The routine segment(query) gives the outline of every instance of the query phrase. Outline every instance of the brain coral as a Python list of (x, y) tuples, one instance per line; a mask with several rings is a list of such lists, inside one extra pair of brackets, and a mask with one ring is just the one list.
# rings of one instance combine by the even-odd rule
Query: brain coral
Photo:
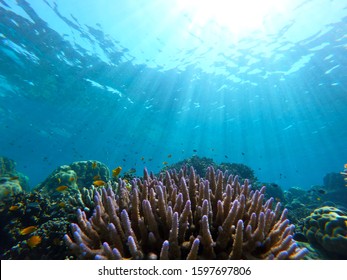
[(304, 232), (308, 240), (312, 243), (320, 244), (326, 251), (330, 252), (335, 253), (341, 256), (347, 257), (347, 213), (334, 207), (324, 206), (325, 207), (318, 208), (313, 211), (310, 216), (306, 217), (304, 221)]
[(78, 224), (71, 224), (71, 232), (64, 237), (66, 243), (74, 255), (80, 259), (121, 259), (125, 258), (140, 259), (301, 259), (307, 253), (306, 249), (299, 248), (292, 236), (294, 228), (286, 218), (287, 212), (286, 208), (281, 212), (279, 202), (275, 207), (273, 197), (264, 202), (265, 187), (260, 190), (252, 190), (247, 180), (241, 186), (237, 176), (230, 176), (220, 171), (215, 172), (213, 168), (208, 168), (207, 179), (199, 178), (191, 166), (189, 174), (185, 168), (178, 173), (173, 170), (158, 178), (151, 175), (145, 170), (143, 179), (134, 179), (129, 187), (120, 179), (117, 188), (113, 191), (110, 183), (107, 189), (103, 187), (94, 193), (95, 197), (95, 206), (93, 215), (88, 219), (85, 212), (78, 210), (77, 215)]

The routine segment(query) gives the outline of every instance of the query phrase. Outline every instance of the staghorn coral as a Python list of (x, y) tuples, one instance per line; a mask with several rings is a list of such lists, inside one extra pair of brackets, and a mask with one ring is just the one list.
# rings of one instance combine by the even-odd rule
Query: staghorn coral
[(192, 166), (189, 173), (184, 168), (178, 173), (174, 171), (166, 172), (165, 176), (156, 178), (145, 170), (143, 180), (133, 180), (130, 192), (124, 182), (119, 180), (117, 191), (113, 192), (110, 186), (95, 193), (95, 207), (93, 215), (88, 219), (84, 211), (78, 210), (77, 215), (78, 224), (72, 223), (70, 235), (66, 234), (64, 238), (66, 243), (75, 256), (80, 259), (240, 259), (298, 259), (303, 258), (307, 251), (298, 247), (292, 236), (294, 228), (286, 218), (287, 210), (280, 211), (280, 202), (272, 210), (274, 202), (273, 197), (264, 202), (264, 189), (252, 191), (247, 179), (241, 187), (238, 181), (238, 177), (226, 176), (220, 171), (215, 172), (212, 166), (208, 168), (207, 179), (203, 179), (196, 175)]

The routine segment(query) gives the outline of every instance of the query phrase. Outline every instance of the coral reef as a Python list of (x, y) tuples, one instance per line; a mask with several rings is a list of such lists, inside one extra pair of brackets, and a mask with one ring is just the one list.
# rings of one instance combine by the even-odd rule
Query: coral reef
[(90, 161), (81, 161), (75, 162), (70, 165), (64, 165), (59, 167), (51, 173), (45, 181), (35, 187), (35, 190), (46, 193), (54, 201), (62, 201), (68, 204), (81, 207), (86, 211), (94, 205), (86, 195), (87, 190), (94, 190), (93, 184), (100, 182), (104, 185), (110, 178), (110, 173), (108, 167), (104, 164), (98, 161), (88, 160)]
[(14, 195), (24, 190), (29, 190), (29, 183), (28, 185), (29, 178), (16, 170), (16, 162), (11, 159), (4, 157), (0, 157), (0, 200), (9, 195)]
[[(281, 202), (285, 205), (286, 201), (284, 193), (282, 189), (278, 184), (274, 183), (262, 183), (260, 188), (259, 183), (256, 183), (256, 188), (259, 189), (257, 188), (261, 189), (262, 185), (266, 187), (265, 199), (272, 197), (274, 198), (276, 202)], [(254, 187), (254, 184), (253, 185)]]
[(227, 171), (231, 174), (237, 174), (240, 180), (248, 179), (252, 183), (258, 181), (254, 174), (254, 170), (247, 166), (243, 164), (239, 163), (231, 163), (223, 162), (219, 164), (215, 163), (212, 158), (202, 157), (195, 155), (189, 158), (188, 158), (166, 167), (162, 171), (177, 169), (175, 170), (180, 170), (184, 166), (188, 167), (193, 166), (197, 175), (201, 176), (205, 176), (206, 173), (209, 167), (213, 167), (214, 169), (218, 169), (224, 172)]
[[(14, 196), (8, 197), (1, 202), (0, 213), (0, 221), (1, 225), (0, 232), (0, 245), (1, 259), (64, 259), (67, 254), (67, 249), (62, 240), (69, 223), (76, 221), (75, 214), (76, 209), (62, 203), (52, 202), (47, 195), (35, 191), (30, 193), (22, 192)], [(31, 238), (37, 238), (38, 242), (34, 245), (30, 243)], [(32, 229), (26, 233), (24, 229)]]
[(222, 163), (218, 165), (217, 164), (217, 168), (223, 171), (228, 171), (230, 175), (231, 174), (236, 174), (239, 176), (240, 180), (248, 179), (251, 183), (253, 183), (257, 181), (257, 178), (254, 173), (254, 170), (253, 170), (249, 167), (243, 164), (239, 163)]
[(320, 245), (333, 258), (347, 258), (347, 213), (337, 208), (333, 207), (324, 206), (316, 209), (304, 220), (303, 230), (306, 236), (310, 243)]
[(304, 248), (299, 248), (293, 237), (294, 226), (289, 224), (286, 208), (281, 212), (279, 202), (273, 211), (274, 198), (264, 201), (265, 187), (260, 190), (252, 190), (247, 179), (242, 186), (238, 180), (238, 176), (229, 176), (218, 169), (216, 173), (212, 167), (207, 168), (206, 179), (200, 178), (191, 166), (189, 174), (187, 168), (182, 168), (178, 174), (175, 170), (166, 171), (165, 175), (157, 178), (145, 170), (143, 180), (138, 179), (131, 181), (131, 189), (120, 179), (115, 193), (109, 184), (107, 188), (102, 187), (99, 191), (95, 192), (95, 208), (92, 216), (88, 220), (85, 211), (78, 210), (77, 215), (78, 223), (71, 223), (71, 232), (64, 237), (66, 243), (74, 255), (79, 259), (234, 259), (302, 259), (308, 251)]
[(320, 199), (320, 195), (318, 192), (310, 190), (305, 190), (298, 187), (292, 187), (284, 192), (285, 202), (285, 206), (288, 210), (288, 218), (292, 223), (296, 225), (300, 225), (305, 218), (316, 208), (321, 206), (322, 202)]
[(68, 192), (72, 190), (78, 191), (84, 187), (90, 187), (94, 182), (98, 180), (107, 182), (110, 178), (110, 172), (107, 166), (99, 161), (94, 161), (90, 160), (88, 161), (81, 161), (75, 162), (69, 165), (64, 165), (59, 167), (51, 173), (45, 181), (35, 187), (35, 189), (43, 191), (51, 195), (57, 194), (57, 188), (60, 186), (65, 186), (69, 187), (65, 190)]
[(332, 172), (327, 174), (326, 174), (323, 179), (323, 181), (324, 187), (328, 190), (340, 190), (345, 188), (345, 186), (344, 177), (339, 173)]
[(205, 157), (200, 157), (196, 155), (178, 162), (171, 165), (166, 166), (162, 171), (165, 173), (166, 170), (180, 170), (183, 166), (187, 166), (185, 167), (188, 168), (191, 166), (193, 166), (197, 175), (202, 176), (206, 174), (208, 167), (212, 166), (216, 169), (217, 168), (217, 164), (213, 161), (213, 159)]

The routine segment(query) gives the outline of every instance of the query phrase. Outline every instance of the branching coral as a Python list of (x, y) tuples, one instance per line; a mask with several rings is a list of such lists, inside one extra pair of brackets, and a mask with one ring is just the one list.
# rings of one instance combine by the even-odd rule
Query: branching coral
[(280, 211), (280, 202), (273, 211), (274, 198), (264, 201), (265, 188), (253, 192), (246, 179), (241, 186), (237, 177), (230, 176), (220, 171), (215, 172), (212, 167), (208, 168), (206, 180), (197, 176), (191, 166), (189, 174), (184, 168), (178, 173), (174, 171), (166, 172), (165, 176), (156, 178), (145, 170), (143, 180), (137, 179), (132, 181), (131, 191), (120, 179), (116, 193), (110, 187), (102, 188), (100, 192), (95, 192), (95, 207), (93, 215), (88, 219), (83, 211), (77, 210), (78, 224), (71, 224), (71, 235), (64, 235), (65, 242), (78, 259), (122, 259), (126, 258), (141, 259), (302, 259), (308, 250), (299, 248), (292, 237), (294, 228), (286, 218), (287, 210)]

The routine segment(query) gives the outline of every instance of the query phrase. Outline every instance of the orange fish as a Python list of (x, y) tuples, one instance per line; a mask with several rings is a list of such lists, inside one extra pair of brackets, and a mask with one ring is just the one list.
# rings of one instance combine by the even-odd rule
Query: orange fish
[(9, 179), (10, 180), (18, 180), (20, 178), (18, 176), (14, 176)]
[(99, 180), (100, 180), (101, 176), (100, 178), (100, 175), (97, 175), (93, 177), (93, 179), (94, 181)]
[(113, 177), (117, 177), (120, 173), (122, 169), (121, 165), (120, 167), (119, 165), (118, 167), (112, 170), (112, 175)]
[(31, 237), (27, 240), (27, 245), (31, 248), (33, 248), (37, 246), (37, 245), (41, 243), (42, 239), (40, 236), (36, 235), (35, 235)]
[(71, 182), (75, 181), (75, 178), (74, 177), (70, 177), (69, 180)]
[(15, 205), (11, 205), (13, 206), (9, 207), (9, 211), (15, 211), (19, 209), (19, 206)]
[(98, 186), (102, 186), (107, 185), (105, 184), (107, 183), (102, 180), (97, 180), (93, 182), (93, 185)]
[(97, 166), (97, 162), (94, 161), (92, 164), (92, 169), (95, 169)]
[(30, 226), (28, 227), (27, 227), (23, 229), (20, 231), (20, 235), (26, 235), (31, 233), (35, 231), (36, 231), (37, 227), (35, 226)]
[(344, 163), (344, 168), (347, 169), (347, 162), (345, 165)]
[(56, 191), (60, 192), (64, 191), (69, 187), (67, 186), (63, 185), (58, 187), (57, 186)]

